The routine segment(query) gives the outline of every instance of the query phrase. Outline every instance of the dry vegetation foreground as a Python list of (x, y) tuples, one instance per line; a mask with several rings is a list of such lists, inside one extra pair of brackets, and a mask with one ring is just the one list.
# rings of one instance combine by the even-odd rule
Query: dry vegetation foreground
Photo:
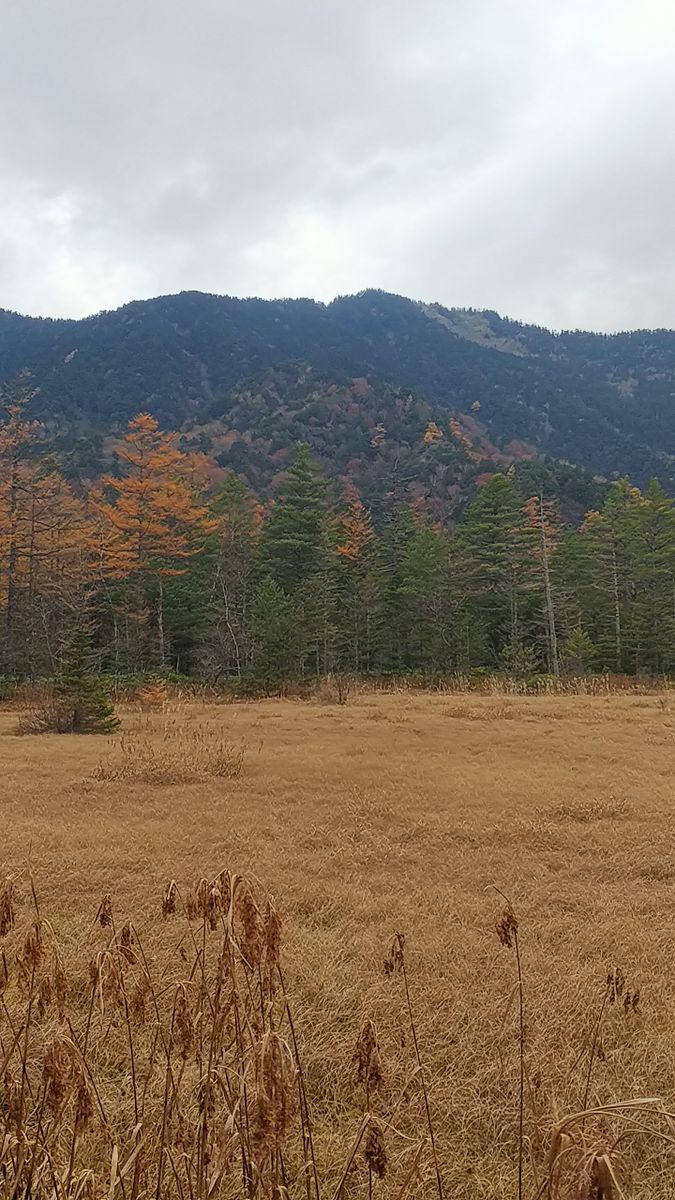
[[(499, 1199), (518, 1196), (519, 1025), (515, 951), (501, 944), (494, 928), (503, 890), (514, 902), (524, 979), (524, 1196), (541, 1196), (552, 1125), (568, 1113), (641, 1097), (656, 1097), (675, 1110), (675, 844), (674, 836), (675, 700), (660, 696), (518, 698), (406, 695), (356, 695), (344, 706), (277, 701), (217, 706), (194, 701), (151, 714), (125, 710), (123, 740), (68, 736), (15, 737), (16, 713), (0, 713), (0, 767), (3, 779), (2, 874), (17, 874), (17, 926), (5, 941), (9, 960), (31, 919), (29, 858), (45, 927), (44, 964), (57, 944), (66, 973), (106, 950), (111, 931), (94, 923), (103, 895), (111, 893), (116, 935), (129, 919), (153, 976), (173, 952), (173, 982), (183, 973), (194, 1013), (195, 958), (216, 934), (196, 923), (188, 941), (181, 915), (162, 919), (162, 894), (173, 877), (184, 897), (195, 881), (224, 871), (253, 877), (272, 895), (283, 919), (282, 964), (303, 1070), (322, 1196), (336, 1195), (367, 1104), (351, 1055), (365, 1021), (375, 1022), (380, 1056), (368, 1079), (368, 1106), (381, 1120), (388, 1160), (382, 1180), (372, 1155), (370, 1179), (360, 1144), (341, 1188), (345, 1197), (433, 1196), (437, 1185), (402, 976), (382, 970), (396, 931), (405, 934), (405, 963), (445, 1196)], [(557, 1196), (619, 1197), (610, 1173), (621, 1174), (627, 1197), (671, 1197), (675, 1175), (675, 1129), (647, 1105), (628, 1114), (589, 1116), (563, 1139)], [(119, 1023), (99, 978), (88, 1042), (110, 1046), (99, 1098), (111, 1126), (134, 1105), (125, 1040), (110, 1036)], [(181, 1176), (177, 1133), (161, 1188), (131, 1161), (116, 1194), (191, 1195), (190, 1171)], [(305, 1195), (299, 1138), (294, 1128), (280, 1166), (291, 1196)], [(88, 991), (70, 987), (70, 1037), (87, 1012)], [(42, 1140), (60, 1111), (46, 1072)], [(204, 1160), (204, 1173), (233, 1153), (223, 1134)], [(136, 1037), (138, 1075), (163, 1054)], [(43, 1055), (59, 1020), (56, 1010), (41, 1014)], [(277, 999), (258, 973), (263, 1000), (260, 1034)], [(224, 1165), (212, 1194), (242, 1195), (242, 1183), (228, 1183)], [(82, 1143), (70, 1172), (94, 1163), (82, 1122)], [(7, 1001), (0, 1027), (5, 1065), (12, 1046)], [(111, 1147), (107, 1148), (102, 1191), (108, 1195)], [(291, 1045), (288, 1023), (279, 1017), (279, 1033)], [(136, 1102), (149, 1108), (155, 1083)], [(10, 962), (8, 996), (18, 1003)], [(236, 1142), (236, 1115), (227, 1133)], [(118, 1146), (121, 1163), (131, 1148)]]

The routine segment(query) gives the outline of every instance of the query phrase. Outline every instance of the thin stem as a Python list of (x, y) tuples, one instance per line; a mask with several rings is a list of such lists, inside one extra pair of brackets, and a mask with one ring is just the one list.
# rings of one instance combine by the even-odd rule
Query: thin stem
[(427, 1120), (434, 1164), (437, 1188), (440, 1200), (444, 1200), (443, 1187), (438, 1162), (433, 1126), (422, 1060), (419, 1048), (404, 957), (402, 935), (396, 934), (400, 952), (400, 962), (403, 978), (411, 1030), (415, 1052), (421, 1080)]

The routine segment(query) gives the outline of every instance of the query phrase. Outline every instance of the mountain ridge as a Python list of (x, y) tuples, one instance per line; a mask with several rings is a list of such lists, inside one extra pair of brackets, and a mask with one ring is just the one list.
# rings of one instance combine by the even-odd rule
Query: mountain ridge
[[(576, 331), (555, 332), (483, 310), (448, 308), (371, 289), (325, 302), (303, 299), (262, 300), (188, 291), (137, 301), (81, 319), (30, 317), (0, 309), (0, 385), (27, 369), (37, 393), (32, 410), (66, 440), (74, 430), (93, 447), (143, 408), (153, 413), (164, 425), (185, 430), (198, 443), (200, 429), (215, 419), (226, 432), (248, 433), (262, 455), (278, 453), (286, 436), (283, 394), (266, 414), (268, 437), (257, 440), (255, 395), (265, 396), (270, 374), (286, 370), (294, 407), (293, 436), (303, 433), (303, 406), (330, 425), (334, 412), (326, 400), (331, 388), (343, 389), (364, 378), (380, 396), (409, 393), (449, 439), (448, 423), (476, 424), (478, 437), (507, 459), (512, 446), (608, 480), (628, 474), (639, 485), (655, 474), (669, 491), (675, 491), (675, 330), (639, 330), (611, 334)], [(252, 424), (249, 430), (228, 428), (232, 414), (241, 412), (243, 395)], [(308, 387), (304, 399), (288, 366), (294, 363)], [(330, 444), (322, 452), (330, 462)]]

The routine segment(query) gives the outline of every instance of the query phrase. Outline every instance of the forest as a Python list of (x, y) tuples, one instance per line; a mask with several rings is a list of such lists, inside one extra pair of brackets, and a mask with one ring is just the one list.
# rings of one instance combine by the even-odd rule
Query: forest
[[(263, 693), (329, 675), (432, 678), (455, 672), (502, 672), (523, 678), (604, 672), (652, 675), (675, 671), (675, 505), (655, 480), (640, 490), (624, 478), (605, 488), (602, 503), (575, 523), (564, 518), (555, 496), (528, 493), (512, 466), (484, 476), (458, 519), (442, 521), (425, 499), (393, 483), (373, 513), (350, 478), (327, 480), (304, 442), (297, 443), (270, 496), (260, 499), (239, 474), (222, 468), (203, 451), (186, 450), (178, 433), (164, 430), (147, 411), (132, 418), (116, 447), (111, 469), (90, 482), (64, 477), (46, 426), (28, 414), (28, 396), (17, 393), (5, 405), (0, 426), (0, 673), (6, 680), (53, 677), (67, 643), (85, 628), (100, 671), (111, 676), (170, 673)], [(430, 422), (423, 439), (428, 453), (441, 442), (440, 431)]]

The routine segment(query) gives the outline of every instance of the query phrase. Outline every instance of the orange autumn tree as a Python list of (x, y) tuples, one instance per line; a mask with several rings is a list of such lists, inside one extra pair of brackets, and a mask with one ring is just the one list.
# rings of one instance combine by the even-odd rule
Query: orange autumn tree
[(185, 479), (187, 471), (186, 457), (176, 445), (178, 435), (163, 433), (154, 417), (143, 412), (130, 421), (118, 456), (122, 469), (120, 476), (108, 474), (102, 478), (103, 489), (94, 494), (92, 507), (96, 520), (96, 528), (91, 547), (102, 581), (125, 581), (131, 583), (132, 614), (139, 628), (147, 623), (149, 593), (157, 592), (156, 612), (160, 667), (166, 663), (164, 623), (164, 578), (184, 574), (188, 560), (201, 551), (200, 539), (211, 529), (207, 511)]
[(346, 507), (338, 520), (338, 532), (339, 540), (336, 548), (338, 553), (342, 558), (354, 561), (359, 559), (374, 542), (375, 535), (370, 514), (363, 504), (354, 485), (350, 483), (345, 485), (344, 494)]

